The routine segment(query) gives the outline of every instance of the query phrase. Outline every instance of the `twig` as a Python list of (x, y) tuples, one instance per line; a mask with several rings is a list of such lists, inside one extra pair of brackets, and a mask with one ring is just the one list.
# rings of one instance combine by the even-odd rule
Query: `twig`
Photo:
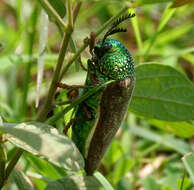
[(74, 8), (73, 13), (73, 22), (74, 24), (76, 20), (82, 4), (82, 2), (77, 2), (77, 3)]
[(65, 35), (64, 36), (60, 50), (58, 59), (56, 69), (55, 68), (54, 74), (49, 90), (48, 95), (42, 109), (38, 115), (37, 120), (38, 121), (44, 121), (51, 108), (52, 101), (57, 88), (57, 86), (56, 84), (58, 83), (61, 70), (63, 63), (67, 50), (67, 49), (71, 35), (73, 31), (73, 27), (72, 16), (70, 0), (68, 0), (67, 3), (67, 10), (68, 20), (68, 24)]
[(13, 156), (8, 165), (5, 171), (5, 176), (4, 180), (5, 182), (14, 168), (16, 164), (23, 152), (23, 150), (19, 148), (16, 150), (16, 152)]

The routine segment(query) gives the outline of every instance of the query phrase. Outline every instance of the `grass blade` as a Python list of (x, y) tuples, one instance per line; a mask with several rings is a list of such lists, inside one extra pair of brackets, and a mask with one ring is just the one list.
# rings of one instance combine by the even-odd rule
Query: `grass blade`
[(49, 22), (48, 19), (48, 15), (42, 9), (40, 17), (40, 29), (39, 44), (39, 51), (38, 68), (37, 81), (36, 98), (36, 108), (38, 107), (39, 103), (40, 91), (43, 75), (44, 69), (45, 51), (48, 35), (48, 26)]
[(103, 175), (99, 172), (95, 172), (94, 175), (103, 186), (105, 190), (114, 190), (112, 186)]
[(194, 185), (194, 153), (191, 153), (191, 152), (187, 154), (182, 158), (182, 160), (184, 164), (186, 169), (190, 176), (190, 178)]

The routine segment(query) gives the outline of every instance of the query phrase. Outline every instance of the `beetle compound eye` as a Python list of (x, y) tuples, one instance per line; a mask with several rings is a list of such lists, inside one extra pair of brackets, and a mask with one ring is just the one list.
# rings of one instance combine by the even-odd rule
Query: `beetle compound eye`
[(94, 48), (94, 52), (97, 57), (100, 58), (104, 56), (106, 52), (107, 52), (112, 48), (112, 44), (108, 43), (104, 43), (101, 47), (95, 46)]
[(106, 52), (112, 48), (112, 44), (108, 43), (104, 43), (102, 47), (102, 48), (104, 51), (105, 52)]

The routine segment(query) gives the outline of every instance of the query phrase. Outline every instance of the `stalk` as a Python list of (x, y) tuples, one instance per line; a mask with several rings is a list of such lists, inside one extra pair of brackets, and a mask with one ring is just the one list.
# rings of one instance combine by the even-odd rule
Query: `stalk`
[(39, 10), (38, 6), (36, 6), (33, 11), (32, 15), (31, 16), (32, 24), (30, 25), (29, 34), (28, 32), (29, 38), (29, 47), (28, 52), (30, 59), (28, 63), (27, 64), (24, 77), (23, 88), (23, 96), (22, 101), (23, 99), (21, 110), (21, 115), (24, 116), (26, 115), (27, 107), (27, 99), (29, 88), (30, 76), (32, 64), (32, 60), (31, 59), (33, 52), (33, 46), (35, 38), (36, 32), (36, 25), (38, 18), (38, 14)]
[(72, 15), (71, 2), (72, 1), (68, 0), (66, 6), (68, 18), (68, 22), (67, 26), (66, 31), (63, 38), (62, 43), (60, 50), (58, 59), (55, 71), (54, 72), (53, 78), (50, 86), (49, 89), (48, 95), (42, 109), (38, 115), (37, 117), (37, 121), (45, 121), (47, 115), (51, 109), (52, 105), (52, 101), (54, 96), (57, 89), (57, 82), (59, 82), (59, 78), (63, 64), (64, 60), (67, 50), (68, 45), (73, 31), (73, 24)]

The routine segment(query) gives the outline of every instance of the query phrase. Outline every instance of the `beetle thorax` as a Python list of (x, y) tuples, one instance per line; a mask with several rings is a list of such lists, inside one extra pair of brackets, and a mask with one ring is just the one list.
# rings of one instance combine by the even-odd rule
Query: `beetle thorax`
[(108, 39), (106, 39), (102, 45), (101, 41), (97, 43), (97, 44), (94, 49), (95, 56), (97, 61), (96, 62), (96, 66), (101, 74), (113, 80), (123, 80), (130, 77), (134, 76), (134, 66), (133, 59), (128, 50), (122, 43), (116, 40)]

